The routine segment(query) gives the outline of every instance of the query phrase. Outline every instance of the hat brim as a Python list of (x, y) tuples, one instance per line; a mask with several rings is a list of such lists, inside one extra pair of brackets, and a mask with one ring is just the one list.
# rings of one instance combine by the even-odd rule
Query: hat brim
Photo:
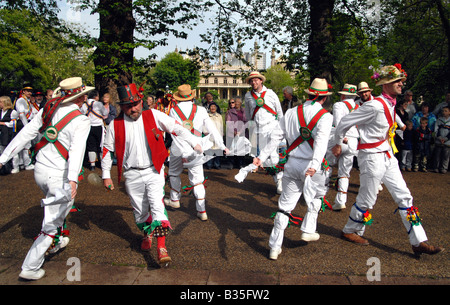
[(172, 97), (176, 100), (179, 101), (189, 101), (195, 98), (196, 96), (195, 90), (191, 90), (191, 96), (186, 98), (187, 97), (184, 97), (180, 96), (178, 91), (174, 93)]
[[(304, 91), (309, 95), (311, 95), (316, 96), (317, 94), (316, 92), (312, 92), (308, 90), (310, 89), (305, 89)], [(326, 93), (320, 94), (317, 96), (329, 96), (333, 94), (332, 92), (328, 92)]]
[[(61, 103), (66, 103), (74, 100), (81, 96), (86, 94), (93, 90), (95, 90), (95, 87), (88, 86), (87, 85), (83, 91), (76, 94), (68, 97), (64, 99)], [(60, 86), (54, 90), (54, 95), (53, 93), (52, 98), (59, 97), (61, 96)]]
[(346, 92), (344, 91), (338, 91), (338, 94), (347, 95), (352, 96), (356, 96), (357, 95), (356, 91), (355, 93)]
[(399, 78), (389, 79), (384, 78), (377, 82), (376, 85), (379, 86), (386, 84), (387, 84), (398, 81), (399, 80), (406, 81), (407, 78), (405, 77), (397, 77)]
[(261, 82), (265, 82), (266, 80), (266, 78), (262, 75), (250, 75), (252, 76), (248, 76), (246, 79), (246, 83), (248, 83), (251, 79), (255, 78), (259, 78), (263, 81)]
[(372, 92), (374, 90), (370, 88), (366, 88), (368, 89), (361, 89), (356, 92), (359, 93), (360, 93), (368, 91)]

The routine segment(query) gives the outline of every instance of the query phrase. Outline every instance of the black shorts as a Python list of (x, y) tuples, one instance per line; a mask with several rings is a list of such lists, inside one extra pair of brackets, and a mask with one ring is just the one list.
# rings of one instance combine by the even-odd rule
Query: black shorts
[(103, 131), (103, 127), (101, 126), (91, 126), (91, 129), (89, 135), (87, 139), (86, 151), (91, 152), (100, 152), (101, 148), (100, 145), (102, 137)]

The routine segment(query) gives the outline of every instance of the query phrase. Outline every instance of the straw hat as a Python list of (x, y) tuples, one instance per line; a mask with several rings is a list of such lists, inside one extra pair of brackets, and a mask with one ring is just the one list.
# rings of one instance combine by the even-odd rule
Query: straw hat
[(340, 90), (338, 93), (344, 95), (357, 95), (356, 91), (357, 89), (355, 85), (345, 83), (344, 87), (341, 92)]
[(379, 71), (375, 71), (373, 76), (371, 78), (376, 81), (376, 85), (379, 86), (390, 83), (400, 80), (405, 81), (407, 77), (407, 73), (402, 69), (400, 64), (397, 63), (397, 64), (389, 66), (382, 67)]
[(255, 78), (259, 78), (263, 81), (261, 82), (265, 82), (266, 80), (265, 76), (264, 76), (257, 71), (253, 71), (253, 73), (252, 71), (248, 77), (247, 77), (245, 81), (246, 81), (247, 84), (250, 80), (250, 79)]
[(325, 78), (315, 78), (308, 89), (305, 89), (305, 91), (308, 95), (319, 96), (327, 96), (332, 95), (332, 92), (329, 92), (329, 86)]
[(130, 104), (141, 101), (143, 97), (142, 90), (143, 92), (142, 86), (138, 91), (136, 84), (132, 83), (128, 85), (122, 86), (117, 88), (117, 89), (119, 100), (118, 104), (121, 105)]
[(81, 96), (86, 94), (95, 89), (95, 87), (87, 86), (83, 85), (82, 78), (80, 77), (70, 77), (72, 78), (65, 79), (59, 83), (59, 87), (55, 89), (52, 98), (59, 97), (65, 97), (63, 103), (71, 101), (76, 99)]
[(178, 87), (178, 91), (173, 94), (173, 98), (178, 101), (187, 101), (192, 100), (195, 96), (195, 90), (192, 90), (190, 85), (188, 84), (184, 84)]
[(364, 82), (360, 82), (358, 85), (358, 89), (357, 93), (360, 93), (366, 91), (372, 91), (374, 90), (370, 88), (368, 84), (369, 83)]

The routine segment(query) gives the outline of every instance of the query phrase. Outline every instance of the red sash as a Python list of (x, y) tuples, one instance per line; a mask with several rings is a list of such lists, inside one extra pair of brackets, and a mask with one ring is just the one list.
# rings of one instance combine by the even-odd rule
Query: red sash
[(56, 129), (56, 137), (53, 141), (48, 139), (46, 133), (48, 129), (52, 127), (51, 125), (44, 131), (44, 135), (40, 141), (36, 144), (34, 150), (33, 155), (36, 155), (40, 149), (49, 143), (52, 143), (56, 148), (63, 158), (67, 161), (69, 156), (68, 150), (58, 141), (57, 136), (62, 129), (69, 124), (71, 120), (78, 116), (83, 114), (77, 109), (69, 113), (53, 126), (53, 131)]
[(347, 107), (349, 111), (349, 112), (353, 112), (352, 111), (357, 109), (359, 106), (360, 105), (356, 104), (355, 105), (354, 109), (349, 102), (344, 100), (343, 103), (344, 101), (344, 103)]
[[(303, 105), (299, 105), (297, 111), (299, 123), (301, 128), (300, 135), (289, 147), (286, 151), (286, 153), (289, 153), (298, 146), (306, 140), (313, 149), (313, 146), (314, 140), (311, 135), (314, 128), (318, 122), (321, 117), (326, 113), (329, 112), (323, 108), (316, 113), (316, 114), (309, 123), (310, 124), (306, 124), (305, 117), (304, 119)], [(302, 129), (304, 129), (305, 128), (308, 130), (310, 135), (309, 138), (304, 138), (302, 135)]]
[[(160, 172), (165, 160), (169, 156), (165, 146), (162, 132), (158, 129), (153, 115), (152, 110), (142, 112), (142, 118), (147, 141), (151, 151), (151, 156), (153, 165), (158, 172)], [(125, 125), (123, 116), (123, 112), (114, 120), (115, 140), (115, 149), (117, 161), (118, 175), (118, 181), (120, 184), (122, 171), (124, 152), (125, 154), (125, 142), (126, 138)]]
[[(385, 114), (386, 117), (389, 125), (389, 129), (392, 127), (395, 121), (395, 110), (393, 117), (390, 113), (389, 109), (384, 100), (380, 98), (374, 98), (374, 100), (380, 101), (383, 106)], [(386, 138), (380, 141), (373, 143), (359, 143), (357, 148), (358, 150), (362, 149), (366, 149), (378, 147), (379, 146), (386, 141), (389, 137), (388, 135), (389, 131), (388, 132)]]
[(31, 102), (31, 104), (38, 112), (40, 110), (39, 105), (37, 103), (33, 102)]
[(174, 110), (178, 115), (182, 121), (183, 122), (187, 121), (187, 120), (192, 122), (192, 127), (190, 130), (191, 133), (197, 136), (201, 137), (202, 135), (202, 133), (194, 129), (193, 122), (195, 115), (197, 111), (197, 105), (193, 104), (193, 105), (189, 118), (187, 118), (178, 106), (178, 104), (176, 104), (173, 108)]
[[(252, 121), (253, 120), (256, 114), (261, 107), (265, 109), (270, 113), (277, 117), (277, 113), (272, 109), (264, 103), (262, 106), (260, 106), (256, 104), (256, 106), (253, 113), (252, 117)], [(257, 100), (258, 98), (254, 92), (252, 90), (251, 94), (254, 99)], [(262, 92), (262, 93), (260, 98), (264, 99), (264, 97), (267, 91)]]

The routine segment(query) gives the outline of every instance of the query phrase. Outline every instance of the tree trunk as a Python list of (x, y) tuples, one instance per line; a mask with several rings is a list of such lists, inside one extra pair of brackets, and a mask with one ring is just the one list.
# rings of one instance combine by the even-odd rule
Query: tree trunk
[(95, 75), (95, 86), (101, 95), (108, 92), (112, 95), (113, 101), (117, 101), (117, 86), (121, 86), (126, 85), (132, 82), (132, 76), (131, 69), (133, 65), (134, 55), (134, 30), (136, 26), (136, 22), (133, 16), (132, 0), (125, 0), (121, 1), (113, 0), (100, 0), (98, 6), (100, 33), (98, 41), (98, 45), (94, 53)]
[(329, 28), (332, 17), (335, 0), (324, 0), (320, 1), (314, 0), (308, 0), (310, 7), (310, 15), (311, 31), (308, 48), (309, 53), (308, 58), (308, 68), (311, 78), (320, 77), (326, 78), (329, 83), (331, 83), (334, 72), (332, 61), (329, 55), (330, 50), (326, 49), (332, 41), (331, 33)]

